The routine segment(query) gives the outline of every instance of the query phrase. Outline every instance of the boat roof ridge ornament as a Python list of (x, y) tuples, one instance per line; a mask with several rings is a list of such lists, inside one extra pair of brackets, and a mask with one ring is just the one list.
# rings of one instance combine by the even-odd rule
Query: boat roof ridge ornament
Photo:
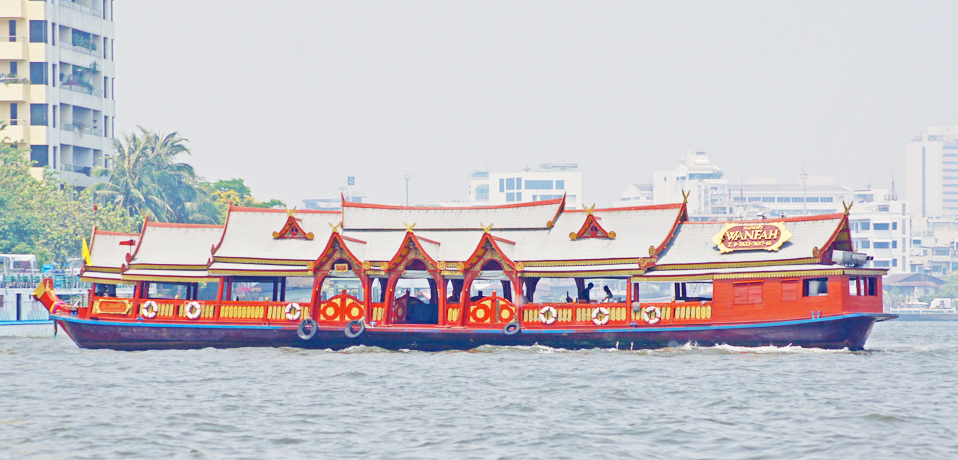
[(688, 203), (688, 199), (691, 193), (691, 189), (687, 192), (684, 190), (681, 191), (683, 197), (683, 201), (682, 204), (686, 204)]
[(331, 222), (327, 222), (330, 227), (333, 233), (341, 233), (342, 229), (342, 221), (339, 222), (335, 224)]
[(844, 208), (844, 216), (848, 216), (852, 207), (854, 203), (854, 201), (852, 201), (846, 204), (846, 203), (843, 199), (842, 203)]
[(485, 234), (489, 234), (490, 233), (492, 229), (494, 224), (491, 223), (487, 226), (483, 225), (480, 221), (480, 224), (479, 224)]
[(404, 225), (407, 233), (413, 233), (416, 225), (415, 221), (412, 225), (405, 223), (407, 222), (403, 222)]

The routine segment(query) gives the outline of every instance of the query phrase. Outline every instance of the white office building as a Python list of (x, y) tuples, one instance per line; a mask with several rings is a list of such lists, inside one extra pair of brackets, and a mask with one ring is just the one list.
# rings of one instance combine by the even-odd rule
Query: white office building
[(930, 217), (953, 216), (958, 215), (958, 126), (946, 126), (942, 127), (930, 127), (924, 132), (914, 137), (905, 147), (905, 201), (913, 203), (915, 216), (920, 219), (915, 225), (923, 227), (921, 219)]
[(500, 173), (492, 173), (484, 171), (476, 171), (469, 177), (469, 188), (467, 205), (498, 205), (539, 201), (560, 198), (566, 194), (566, 205), (577, 207), (582, 205), (582, 176), (577, 164), (551, 164), (542, 164), (536, 169), (529, 168), (520, 172)]

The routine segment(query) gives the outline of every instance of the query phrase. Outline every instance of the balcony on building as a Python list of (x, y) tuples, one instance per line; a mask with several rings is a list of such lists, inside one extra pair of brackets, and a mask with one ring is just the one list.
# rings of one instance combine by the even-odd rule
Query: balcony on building
[(103, 19), (106, 19), (102, 2), (95, 0), (58, 0), (58, 4), (63, 7), (75, 10), (84, 13), (99, 17)]

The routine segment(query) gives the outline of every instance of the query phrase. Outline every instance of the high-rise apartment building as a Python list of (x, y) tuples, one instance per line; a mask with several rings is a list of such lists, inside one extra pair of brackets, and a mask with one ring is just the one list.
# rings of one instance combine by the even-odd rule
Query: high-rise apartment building
[(8, 30), (7, 38), (0, 40), (0, 103), (0, 118), (8, 125), (0, 135), (29, 148), (31, 158), (37, 168), (48, 168), (58, 172), (64, 184), (85, 188), (93, 183), (91, 172), (95, 166), (109, 167), (114, 131), (115, 104), (113, 91), (115, 71), (113, 58), (114, 30), (112, 0), (0, 0), (0, 20)]
[(945, 216), (958, 216), (958, 126), (946, 126), (944, 127), (931, 127), (908, 142), (905, 149), (905, 201), (911, 204), (914, 215), (920, 219)]

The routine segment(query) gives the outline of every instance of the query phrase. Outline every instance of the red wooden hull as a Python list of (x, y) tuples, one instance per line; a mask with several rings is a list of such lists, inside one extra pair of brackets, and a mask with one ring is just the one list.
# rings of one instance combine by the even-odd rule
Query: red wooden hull
[(797, 346), (813, 348), (861, 350), (875, 322), (894, 317), (890, 315), (870, 313), (853, 313), (829, 317), (785, 321), (743, 324), (678, 326), (662, 327), (646, 326), (575, 329), (530, 328), (509, 336), (499, 329), (401, 325), (368, 328), (357, 338), (347, 338), (343, 327), (320, 326), (315, 336), (308, 340), (299, 339), (295, 326), (277, 326), (136, 322), (81, 319), (70, 315), (56, 315), (55, 320), (81, 348), (106, 348), (120, 350), (221, 348), (256, 346), (316, 348), (337, 350), (362, 345), (394, 350), (404, 349), (430, 351), (453, 350), (467, 350), (483, 345), (506, 346), (525, 346), (538, 345), (568, 349), (611, 348), (624, 349), (649, 349), (678, 346), (691, 342), (703, 346), (724, 344), (736, 346)]

